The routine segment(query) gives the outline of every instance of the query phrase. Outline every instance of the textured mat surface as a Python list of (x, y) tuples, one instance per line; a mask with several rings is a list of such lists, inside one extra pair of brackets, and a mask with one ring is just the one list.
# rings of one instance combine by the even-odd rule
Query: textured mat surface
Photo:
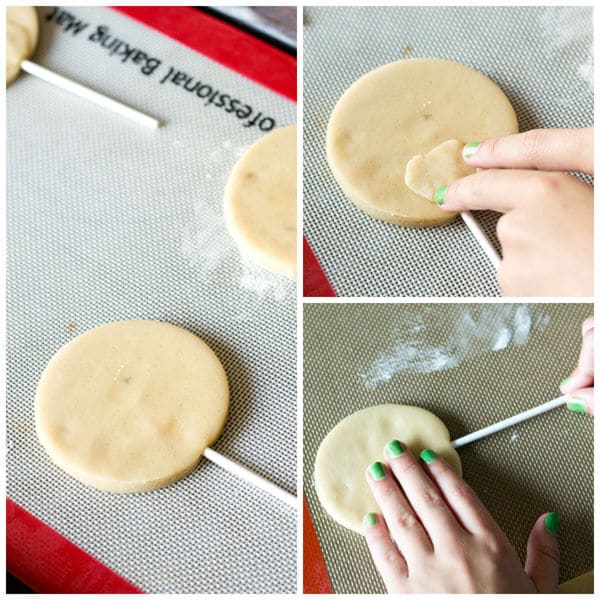
[[(7, 493), (14, 501), (147, 592), (294, 592), (296, 588), (296, 515), (293, 510), (204, 460), (187, 478), (158, 492), (119, 496), (86, 488), (53, 466), (35, 437), (32, 402), (40, 373), (53, 354), (72, 337), (100, 323), (127, 318), (161, 319), (195, 332), (211, 346), (225, 367), (231, 388), (231, 413), (215, 449), (259, 472), (290, 491), (295, 489), (296, 396), (295, 291), (293, 284), (241, 262), (238, 251), (227, 234), (222, 217), (223, 188), (234, 162), (263, 133), (256, 127), (244, 127), (245, 121), (169, 81), (160, 82), (172, 66), (274, 118), (278, 126), (295, 122), (295, 104), (178, 43), (112, 10), (100, 8), (67, 8), (86, 28), (68, 27), (43, 19), (52, 9), (43, 8), (40, 44), (34, 60), (163, 119), (167, 125), (156, 132), (147, 130), (23, 74), (7, 91), (8, 220)], [(127, 61), (111, 51), (111, 39), (125, 42), (161, 64)], [(90, 39), (100, 26), (105, 27), (104, 43)], [(155, 64), (152, 74), (140, 70)]]
[[(576, 364), (581, 341), (581, 322), (593, 313), (592, 305), (429, 304), (323, 305), (310, 304), (304, 306), (304, 484), (309, 506), (335, 593), (373, 593), (385, 591), (361, 536), (337, 524), (318, 504), (313, 478), (315, 454), (322, 440), (339, 421), (361, 408), (387, 403), (410, 404), (430, 410), (444, 421), (454, 439), (561, 395), (557, 386)], [(593, 568), (593, 419), (560, 408), (459, 449), (465, 480), (472, 486), (504, 530), (523, 559), (529, 531), (538, 516), (545, 511), (557, 511), (561, 519), (561, 582)]]
[[(592, 8), (584, 7), (311, 7), (304, 9), (304, 226), (305, 234), (335, 291), (339, 296), (498, 296), (499, 292), (493, 268), (469, 231), (460, 219), (443, 227), (419, 230), (391, 225), (375, 220), (358, 209), (345, 197), (326, 164), (325, 135), (330, 114), (338, 100), (348, 87), (363, 75), (384, 64), (406, 58), (435, 57), (460, 62), (477, 69), (499, 84), (515, 108), (521, 131), (536, 128), (589, 126), (593, 124), (592, 46)], [(497, 244), (495, 234), (496, 214), (479, 212), (478, 217), (488, 236)]]

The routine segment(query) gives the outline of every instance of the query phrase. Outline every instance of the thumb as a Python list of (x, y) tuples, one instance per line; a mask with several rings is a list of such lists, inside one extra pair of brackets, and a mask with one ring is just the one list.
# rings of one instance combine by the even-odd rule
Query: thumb
[(527, 556), (525, 564), (525, 571), (532, 581), (539, 593), (557, 593), (558, 589), (559, 565), (560, 556), (557, 536), (559, 525), (558, 513), (546, 513), (539, 517), (531, 531), (528, 541), (527, 550)]
[(573, 412), (578, 413), (586, 413), (590, 415), (594, 415), (594, 387), (589, 388), (582, 388), (569, 395), (566, 407)]

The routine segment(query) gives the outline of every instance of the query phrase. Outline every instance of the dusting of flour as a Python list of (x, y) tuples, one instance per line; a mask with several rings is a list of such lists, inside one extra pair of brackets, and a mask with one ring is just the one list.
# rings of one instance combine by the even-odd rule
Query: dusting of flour
[(545, 329), (550, 319), (548, 314), (539, 313), (534, 317), (530, 305), (491, 304), (487, 305), (465, 305), (456, 307), (456, 317), (451, 327), (442, 329), (437, 325), (439, 314), (435, 308), (421, 306), (407, 311), (400, 322), (396, 323), (391, 333), (392, 343), (390, 347), (379, 353), (359, 375), (367, 388), (373, 389), (402, 372), (429, 373), (456, 367), (465, 360), (479, 354), (500, 351), (510, 346), (520, 346), (526, 344), (532, 335)]
[[(194, 207), (194, 217), (184, 230), (182, 235), (181, 250), (183, 255), (195, 269), (209, 275), (221, 268), (234, 256), (239, 265), (239, 282), (242, 289), (260, 300), (282, 301), (295, 295), (295, 283), (285, 276), (270, 272), (247, 260), (238, 250), (226, 227), (223, 212), (223, 193), (227, 177), (220, 170), (223, 164), (234, 164), (248, 149), (249, 145), (235, 145), (229, 140), (224, 140), (221, 145), (214, 148), (209, 154), (207, 164), (198, 166), (201, 170), (200, 177), (204, 182), (203, 186), (205, 198), (199, 198)], [(184, 142), (175, 142), (176, 146)]]
[[(539, 21), (546, 52), (555, 60), (563, 55), (566, 57), (565, 64), (572, 64), (571, 52), (574, 46), (585, 44), (589, 47), (586, 56), (580, 64), (575, 65), (576, 73), (578, 77), (578, 87), (593, 93), (593, 26), (592, 9), (588, 6), (576, 6), (572, 7), (560, 6), (550, 6), (543, 9)], [(568, 97), (559, 97), (556, 101), (562, 106), (568, 106), (577, 101), (576, 94), (579, 90), (574, 89)]]

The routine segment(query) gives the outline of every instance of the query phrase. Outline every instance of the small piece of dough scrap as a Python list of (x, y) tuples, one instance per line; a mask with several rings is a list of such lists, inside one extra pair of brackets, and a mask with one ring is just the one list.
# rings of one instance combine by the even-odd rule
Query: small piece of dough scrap
[(52, 358), (43, 372), (37, 388), (35, 403), (36, 430), (39, 440), (55, 464), (82, 483), (98, 489), (120, 493), (140, 492), (161, 488), (183, 477), (193, 469), (205, 450), (220, 434), (228, 414), (229, 396), (226, 374), (216, 355), (200, 338), (186, 330), (167, 323), (151, 320), (130, 320), (104, 324), (86, 332), (67, 343)]
[(398, 61), (380, 67), (366, 74), (351, 85), (339, 99), (329, 118), (326, 142), (327, 159), (333, 175), (347, 198), (370, 216), (393, 224), (416, 227), (431, 227), (446, 224), (455, 217), (456, 213), (443, 210), (433, 203), (426, 202), (404, 183), (407, 162), (417, 154), (424, 154), (445, 141), (453, 139), (470, 142), (517, 133), (518, 127), (516, 116), (509, 100), (497, 84), (477, 70), (453, 61), (431, 58), (418, 58)]
[(265, 269), (292, 277), (296, 277), (296, 174), (297, 168), (296, 125), (290, 125), (273, 131), (253, 144), (234, 167), (226, 186), (224, 202), (225, 221), (228, 229), (243, 255)]
[(389, 441), (398, 440), (407, 445), (417, 456), (424, 449), (431, 449), (444, 458), (458, 473), (462, 473), (459, 456), (451, 445), (449, 432), (441, 420), (429, 411), (418, 407), (403, 405), (385, 404), (367, 408), (354, 413), (343, 420), (324, 438), (317, 452), (314, 475), (317, 494), (322, 505), (332, 518), (345, 527), (362, 534), (362, 519), (367, 512), (381, 512), (365, 479), (365, 470), (374, 461), (383, 460), (383, 448)]
[(475, 173), (476, 169), (467, 164), (462, 157), (464, 143), (454, 140), (449, 140), (437, 146), (424, 155), (417, 155), (410, 159), (406, 166), (405, 179), (406, 185), (416, 193), (433, 202), (435, 192), (439, 187), (449, 184), (458, 179)]
[(39, 32), (38, 16), (34, 7), (20, 6), (10, 6), (6, 8), (6, 83), (9, 84), (16, 79), (20, 71), (20, 66), (22, 61), (30, 57), (34, 52), (38, 42)]

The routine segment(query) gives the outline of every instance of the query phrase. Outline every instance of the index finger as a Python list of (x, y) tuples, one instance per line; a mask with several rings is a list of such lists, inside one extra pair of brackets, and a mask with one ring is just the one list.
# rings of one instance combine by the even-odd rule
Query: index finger
[(441, 194), (442, 187), (436, 193), (436, 202), (442, 209), (456, 212), (470, 210), (491, 210), (504, 213), (509, 212), (522, 202), (524, 198), (534, 197), (547, 191), (540, 189), (542, 176), (552, 177), (552, 174), (540, 174), (534, 171), (492, 169), (479, 172), (452, 182)]
[(593, 174), (594, 168), (593, 127), (580, 129), (537, 129), (518, 134), (485, 140), (481, 143), (473, 142), (466, 145), (463, 155), (465, 161), (473, 167), (491, 168), (532, 169), (551, 171), (578, 171)]

